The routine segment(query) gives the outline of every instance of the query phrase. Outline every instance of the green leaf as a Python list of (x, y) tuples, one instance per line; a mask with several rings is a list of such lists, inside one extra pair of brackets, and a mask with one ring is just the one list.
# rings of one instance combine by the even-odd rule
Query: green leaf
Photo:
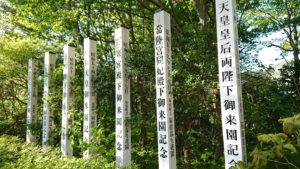
[(297, 152), (297, 150), (294, 146), (293, 144), (289, 143), (288, 144), (284, 144), (283, 147), (293, 152)]

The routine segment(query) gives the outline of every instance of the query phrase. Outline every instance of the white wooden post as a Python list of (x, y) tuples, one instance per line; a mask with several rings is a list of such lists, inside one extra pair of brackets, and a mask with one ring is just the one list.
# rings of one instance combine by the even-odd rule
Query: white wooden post
[[(37, 61), (31, 58), (30, 57), (28, 64), (28, 93), (27, 112), (27, 125), (29, 125), (33, 124), (37, 122), (37, 80), (38, 74), (37, 76), (38, 63)], [(26, 142), (36, 142), (36, 137), (29, 128), (30, 127), (27, 127), (26, 138)]]
[(238, 46), (238, 35), (236, 17), (236, 4), (235, 0), (217, 0), (216, 3), (217, 36), (218, 44), (218, 53), (219, 75), (219, 79), (221, 103), (222, 118), (223, 136), (224, 145), (225, 163), (225, 168), (230, 169), (236, 166), (238, 161), (243, 161), (246, 165), (246, 149), (245, 136), (244, 123), (243, 108), (241, 86), (241, 80), (239, 59)]
[(157, 120), (158, 142), (158, 147), (159, 169), (176, 169), (176, 148), (175, 144), (174, 111), (173, 104), (172, 83), (172, 79), (171, 75), (172, 71), (171, 45), (171, 43), (170, 14), (162, 10), (158, 10), (154, 15), (154, 30), (155, 52), (155, 61), (156, 83), (156, 91), (157, 113)]
[(56, 57), (55, 53), (47, 52), (45, 53), (44, 62), (44, 94), (43, 113), (43, 131), (42, 138), (43, 148), (46, 149), (47, 149), (52, 139), (51, 138), (51, 134), (50, 134), (54, 123), (52, 117), (52, 112), (48, 103), (49, 95), (49, 93), (53, 91), (54, 90), (50, 90), (49, 87), (51, 79), (51, 72), (55, 69)]
[(72, 89), (71, 82), (75, 74), (75, 47), (72, 46), (68, 44), (64, 46), (64, 61), (63, 78), (64, 78), (63, 82), (63, 86), (62, 117), (62, 125), (61, 142), (61, 146), (62, 156), (72, 157), (73, 155), (73, 151), (71, 147), (70, 140), (68, 136), (68, 131), (71, 130), (73, 123), (73, 116), (70, 112), (73, 108), (71, 104), (74, 102), (74, 94), (72, 93)]
[[(87, 38), (85, 39), (84, 40), (84, 117), (83, 136), (83, 140), (88, 143), (90, 143), (92, 134), (91, 129), (97, 125), (97, 116), (95, 111), (96, 107), (96, 102), (97, 96), (95, 91), (95, 87), (93, 83), (93, 81), (96, 77), (97, 73), (96, 74), (97, 68), (97, 54), (96, 41), (89, 39), (91, 38)], [(88, 150), (84, 152), (83, 157), (85, 158), (89, 157), (89, 150)]]
[(116, 147), (116, 162), (119, 167), (123, 166), (127, 166), (131, 164), (131, 129), (130, 124), (128, 121), (130, 118), (130, 81), (128, 77), (128, 73), (129, 69), (126, 65), (126, 61), (129, 57), (125, 49), (129, 48), (129, 30), (123, 27), (115, 28), (115, 64), (116, 80), (115, 84), (116, 92)]

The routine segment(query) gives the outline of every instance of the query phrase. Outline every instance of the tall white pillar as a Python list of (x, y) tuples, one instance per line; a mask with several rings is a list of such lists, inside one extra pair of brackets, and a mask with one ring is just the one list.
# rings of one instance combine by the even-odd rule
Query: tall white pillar
[(128, 121), (130, 118), (130, 80), (128, 77), (128, 73), (129, 69), (126, 65), (126, 61), (129, 57), (127, 51), (125, 50), (129, 48), (129, 30), (123, 27), (115, 28), (115, 65), (116, 79), (115, 83), (116, 93), (116, 148), (116, 162), (119, 167), (131, 165), (131, 129), (130, 124)]
[(75, 74), (75, 47), (72, 46), (68, 44), (64, 46), (64, 59), (63, 80), (63, 88), (62, 109), (62, 123), (61, 142), (61, 146), (62, 156), (72, 157), (73, 155), (73, 151), (71, 147), (70, 140), (68, 136), (68, 131), (72, 129), (73, 123), (73, 116), (70, 112), (73, 108), (71, 104), (74, 102), (74, 94), (72, 93), (72, 89), (71, 82)]
[(46, 149), (47, 149), (52, 139), (51, 138), (51, 132), (54, 122), (52, 118), (52, 112), (48, 103), (49, 95), (50, 92), (53, 92), (53, 90), (50, 90), (49, 87), (51, 79), (51, 72), (55, 69), (56, 57), (55, 53), (47, 52), (45, 53), (44, 62), (44, 94), (43, 113), (43, 129), (42, 138), (43, 148)]
[(221, 103), (222, 118), (223, 136), (225, 160), (225, 168), (230, 169), (236, 166), (238, 161), (242, 161), (246, 163), (246, 151), (245, 134), (244, 123), (243, 108), (241, 86), (241, 80), (239, 59), (238, 46), (238, 35), (236, 17), (236, 4), (235, 0), (217, 0), (216, 3), (217, 36), (218, 44), (218, 53), (219, 75), (219, 80)]
[[(96, 74), (97, 68), (97, 54), (96, 41), (89, 38), (85, 38), (87, 39), (84, 39), (84, 117), (83, 136), (83, 140), (88, 143), (92, 142), (91, 138), (92, 134), (91, 129), (97, 125), (97, 115), (95, 111), (96, 107), (96, 103), (97, 97), (95, 90), (95, 85), (94, 87), (93, 81), (96, 77), (97, 73)], [(83, 157), (85, 158), (89, 157), (89, 150), (88, 150), (84, 152)]]
[[(27, 112), (27, 125), (31, 125), (37, 122), (37, 79), (38, 77), (37, 72), (38, 68), (38, 64), (37, 60), (30, 58), (28, 64), (28, 93)], [(26, 138), (26, 142), (36, 142), (36, 137), (32, 132), (29, 127), (27, 127)]]
[(162, 10), (160, 10), (155, 12), (154, 17), (154, 31), (155, 53), (155, 61), (156, 83), (156, 91), (157, 113), (157, 123), (158, 143), (158, 147), (159, 169), (176, 169), (176, 148), (175, 144), (174, 111), (173, 104), (172, 83), (172, 79), (171, 75), (172, 71), (171, 45), (171, 43), (170, 14)]

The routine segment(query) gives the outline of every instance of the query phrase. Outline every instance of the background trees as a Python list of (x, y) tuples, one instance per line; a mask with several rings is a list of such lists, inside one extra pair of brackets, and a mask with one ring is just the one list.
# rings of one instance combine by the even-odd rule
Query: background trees
[[(71, 42), (76, 44), (76, 77), (73, 83), (74, 87), (76, 111), (72, 112), (75, 116), (75, 124), (74, 131), (71, 135), (76, 156), (80, 157), (84, 148), (91, 146), (99, 147), (93, 152), (105, 158), (110, 162), (114, 161), (114, 104), (115, 100), (114, 79), (114, 44), (113, 33), (116, 25), (124, 25), (130, 29), (130, 59), (127, 63), (130, 67), (132, 111), (132, 143), (133, 153), (132, 158), (139, 168), (157, 168), (157, 153), (155, 99), (153, 17), (153, 12), (159, 8), (163, 8), (171, 14), (172, 32), (173, 82), (176, 129), (177, 161), (179, 168), (220, 168), (223, 164), (223, 145), (222, 141), (218, 84), (217, 58), (215, 20), (215, 8), (213, 0), (171, 0), (167, 1), (159, 0), (136, 1), (106, 0), (99, 1), (91, 0), (52, 0), (43, 2), (36, 0), (24, 1), (8, 0), (0, 3), (1, 20), (0, 25), (1, 34), (0, 49), (0, 78), (1, 90), (1, 133), (7, 133), (24, 138), (25, 132), (27, 77), (27, 61), (29, 57), (35, 57), (41, 60), (40, 70), (42, 76), (42, 62), (43, 52), (50, 50), (57, 52), (58, 61), (53, 75), (56, 80), (52, 85), (57, 91), (49, 100), (54, 111), (55, 127), (52, 133), (54, 138), (53, 146), (60, 146), (60, 132), (62, 69), (61, 53), (63, 44)], [(245, 71), (242, 78), (246, 128), (247, 147), (249, 153), (257, 145), (256, 136), (261, 133), (282, 132), (281, 126), (276, 120), (299, 113), (299, 79), (297, 64), (297, 56), (292, 67), (283, 68), (281, 78), (275, 79), (262, 72)], [(276, 46), (283, 49), (283, 53), (288, 52), (297, 53), (299, 44), (297, 40), (299, 30), (299, 2), (295, 0), (284, 1), (240, 0), (238, 4), (238, 14), (241, 57), (251, 65), (256, 64), (252, 59), (253, 51), (259, 44), (257, 38), (282, 29), (286, 35), (281, 43), (272, 43), (266, 46)], [(82, 143), (83, 79), (83, 48), (82, 44), (85, 37), (92, 37), (97, 39), (98, 67), (98, 76), (95, 82), (98, 96), (98, 125), (95, 130), (97, 137), (93, 145), (86, 145)], [(9, 126), (17, 126), (17, 130), (8, 130)], [(42, 84), (39, 89), (39, 95), (42, 95)], [(40, 134), (41, 129), (37, 127), (36, 132)], [(42, 111), (39, 111), (40, 123)], [(248, 64), (243, 64), (247, 71)], [(43, 76), (39, 80), (41, 85)]]
[[(240, 23), (245, 29), (246, 33), (245, 33), (247, 40), (244, 38), (245, 42), (255, 45), (260, 45), (264, 47), (273, 47), (281, 50), (282, 54), (281, 55), (284, 59), (287, 55), (292, 54), (293, 56), (293, 61), (290, 66), (292, 71), (292, 76), (287, 79), (293, 87), (293, 91), (299, 96), (299, 81), (300, 73), (299, 50), (299, 36), (300, 22), (299, 8), (300, 2), (295, 0), (278, 0), (272, 1), (264, 0), (245, 1), (245, 11), (242, 19)], [(270, 39), (269, 43), (262, 44), (258, 38), (266, 37), (276, 32), (280, 32), (281, 36), (274, 39)], [(253, 53), (255, 49), (250, 49)]]

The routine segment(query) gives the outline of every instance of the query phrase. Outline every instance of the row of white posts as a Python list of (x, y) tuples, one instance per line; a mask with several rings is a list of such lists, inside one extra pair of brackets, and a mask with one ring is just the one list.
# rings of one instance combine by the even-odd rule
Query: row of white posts
[[(228, 169), (236, 165), (238, 161), (246, 161), (243, 113), (241, 93), (237, 31), (235, 15), (235, 0), (216, 0), (219, 70), (219, 75), (222, 111), (222, 119), (225, 161), (225, 168)], [(171, 44), (171, 39), (170, 16), (167, 12), (160, 10), (154, 14), (155, 67), (156, 82), (157, 129), (159, 169), (176, 169), (176, 153), (175, 138), (174, 115), (171, 71), (172, 73)], [(131, 128), (129, 123), (131, 103), (130, 102), (130, 81), (128, 77), (129, 68), (126, 65), (126, 61), (129, 57), (126, 51), (129, 46), (129, 30), (123, 27), (120, 27), (115, 30), (115, 75), (116, 105), (115, 113), (116, 119), (115, 127), (116, 153), (116, 162), (118, 166), (128, 166), (131, 162)], [(96, 41), (88, 38), (84, 39), (84, 111), (83, 140), (89, 144), (91, 141), (91, 129), (97, 125), (96, 102), (96, 93), (92, 81), (96, 77), (97, 63), (97, 56)], [(71, 82), (75, 74), (75, 47), (68, 45), (64, 45), (63, 91), (61, 145), (62, 156), (72, 157), (73, 153), (68, 136), (67, 137), (68, 130), (72, 130), (73, 121), (73, 117), (70, 112), (73, 108), (71, 103), (74, 98), (72, 91)], [(55, 91), (49, 91), (49, 85), (51, 80), (50, 76), (55, 67), (56, 57), (54, 53), (47, 52), (45, 55), (45, 64), (43, 119), (43, 132), (42, 137), (43, 147), (46, 149), (51, 142), (51, 137), (50, 133), (53, 125), (52, 114), (47, 101), (50, 93), (55, 93)], [(27, 124), (37, 123), (37, 86), (35, 82), (37, 78), (37, 64), (35, 60), (29, 59), (28, 82), (28, 93)], [(35, 142), (35, 137), (29, 127), (27, 130), (27, 142)], [(89, 157), (89, 149), (82, 154), (84, 158)]]

